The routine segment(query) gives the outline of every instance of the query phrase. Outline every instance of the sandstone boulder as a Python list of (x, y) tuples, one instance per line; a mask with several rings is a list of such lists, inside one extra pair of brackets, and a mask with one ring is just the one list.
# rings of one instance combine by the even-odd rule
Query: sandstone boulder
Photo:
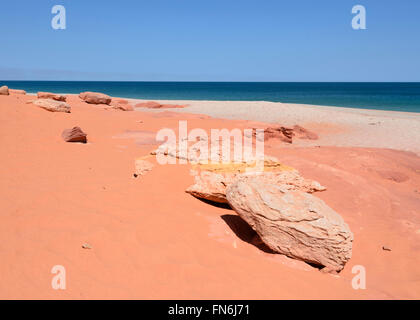
[(66, 100), (66, 96), (58, 94), (56, 94), (48, 92), (38, 92), (37, 95), (38, 99), (52, 99), (57, 101), (61, 101), (65, 102)]
[(244, 175), (259, 177), (260, 181), (264, 181), (268, 184), (283, 185), (288, 190), (299, 190), (310, 193), (327, 190), (316, 181), (305, 179), (301, 176), (298, 171), (292, 168), (285, 166), (280, 163), (268, 158), (264, 160), (264, 166), (261, 172), (257, 166), (252, 172), (255, 163), (237, 164), (234, 163), (226, 164), (202, 165), (200, 164), (193, 166), (197, 170), (192, 170), (192, 174), (194, 175), (195, 183), (186, 190), (186, 192), (198, 198), (221, 203), (227, 203), (226, 192), (227, 187), (239, 176)]
[(264, 243), (275, 252), (316, 265), (328, 272), (339, 272), (351, 257), (352, 253), (352, 247), (353, 235), (348, 226), (339, 214), (329, 207), (320, 199), (310, 194), (297, 190), (289, 190), (285, 185), (273, 184), (268, 184), (266, 180), (259, 177), (245, 175), (237, 178), (226, 190), (226, 196), (230, 205), (256, 232)]
[(71, 129), (67, 129), (62, 132), (62, 138), (67, 142), (75, 142), (86, 143), (87, 141), (87, 134), (83, 132), (81, 128), (79, 127), (74, 127)]
[(105, 104), (110, 105), (112, 98), (109, 96), (102, 93), (92, 92), (83, 92), (79, 94), (79, 97), (86, 102), (90, 104)]
[(67, 103), (50, 99), (38, 99), (33, 101), (32, 102), (32, 103), (46, 110), (53, 112), (63, 112), (70, 113), (71, 111), (71, 107)]
[(0, 95), (9, 95), (9, 90), (7, 86), (1, 86), (0, 89)]

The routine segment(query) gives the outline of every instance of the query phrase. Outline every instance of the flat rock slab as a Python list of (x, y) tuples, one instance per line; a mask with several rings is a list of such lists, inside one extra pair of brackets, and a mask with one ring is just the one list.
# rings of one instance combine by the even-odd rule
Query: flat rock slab
[(38, 106), (48, 111), (53, 112), (61, 112), (70, 113), (71, 111), (71, 107), (67, 103), (50, 99), (37, 99), (32, 102), (33, 104)]

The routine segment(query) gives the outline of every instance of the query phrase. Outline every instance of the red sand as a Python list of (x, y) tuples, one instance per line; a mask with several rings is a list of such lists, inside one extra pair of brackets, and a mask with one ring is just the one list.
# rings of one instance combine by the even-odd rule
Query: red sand
[[(213, 119), (197, 115), (162, 113), (124, 112), (86, 104), (73, 95), (66, 100), (73, 107), (70, 114), (48, 112), (24, 101), (33, 100), (32, 96), (0, 96), (1, 145), (3, 157), (0, 174), (0, 298), (49, 299), (135, 298), (218, 299), (346, 299), (418, 299), (420, 295), (420, 192), (420, 160), (415, 154), (383, 149), (323, 147), (285, 148), (274, 142), (265, 149), (268, 154), (276, 156), (285, 164), (297, 168), (305, 178), (317, 180), (329, 189), (317, 195), (344, 217), (354, 234), (353, 256), (339, 276), (324, 274), (304, 263), (281, 256), (265, 253), (246, 241), (250, 231), (237, 220), (234, 211), (209, 205), (183, 192), (194, 180), (189, 174), (189, 165), (157, 165), (150, 173), (137, 179), (133, 178), (134, 160), (149, 153), (155, 147), (150, 144), (150, 134), (145, 135), (146, 143), (142, 143), (140, 135), (123, 135), (127, 132), (155, 132), (163, 127), (178, 128), (178, 120), (187, 119), (189, 128), (222, 128), (245, 127), (248, 122)], [(88, 136), (88, 144), (73, 144), (62, 141), (61, 131), (78, 125)], [(51, 269), (55, 264), (66, 267), (67, 290), (53, 290)], [(366, 290), (353, 290), (351, 268), (362, 264), (366, 269)], [(390, 247), (393, 251), (383, 251), (383, 245)], [(92, 249), (81, 248), (87, 242)]]

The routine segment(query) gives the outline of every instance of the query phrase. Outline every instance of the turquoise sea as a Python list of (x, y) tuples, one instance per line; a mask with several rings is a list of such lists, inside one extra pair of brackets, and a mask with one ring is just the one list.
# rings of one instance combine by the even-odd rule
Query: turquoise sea
[(70, 93), (77, 94), (83, 91), (93, 91), (102, 92), (112, 96), (143, 99), (192, 100), (221, 100), (244, 101), (265, 101), (333, 106), (413, 112), (420, 112), (420, 83), (352, 83), (332, 83), (320, 82), (312, 83), (298, 82), (294, 83), (282, 82), (111, 82), (89, 81), (0, 81), (0, 85), (6, 85), (14, 89), (23, 89), (30, 93), (35, 93), (39, 91), (46, 91), (60, 93)]

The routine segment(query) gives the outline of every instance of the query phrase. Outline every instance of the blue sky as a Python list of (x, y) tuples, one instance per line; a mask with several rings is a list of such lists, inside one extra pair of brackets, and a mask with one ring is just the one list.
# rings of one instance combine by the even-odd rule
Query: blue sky
[[(414, 0), (287, 0), (122, 0), (118, 1), (80, 0), (10, 0), (1, 2), (0, 21), (0, 80), (122, 80), (167, 81), (420, 81), (420, 1)], [(51, 26), (51, 8), (57, 4), (64, 5), (67, 13), (67, 30), (54, 30)], [(358, 4), (365, 5), (367, 12), (367, 30), (353, 30), (351, 26), (352, 15), (351, 8)]]

